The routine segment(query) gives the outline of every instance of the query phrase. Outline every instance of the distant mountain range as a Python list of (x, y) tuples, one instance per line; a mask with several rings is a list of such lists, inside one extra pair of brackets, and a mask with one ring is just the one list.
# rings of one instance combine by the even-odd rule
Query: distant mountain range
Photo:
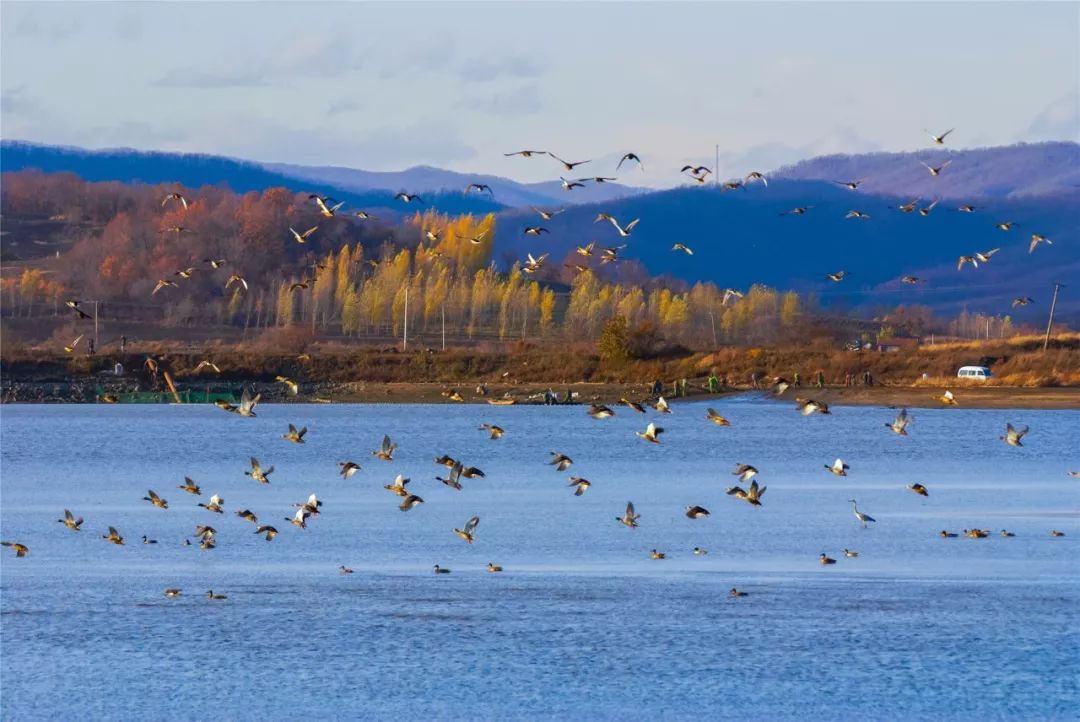
[[(494, 256), (506, 265), (528, 253), (550, 253), (549, 263), (558, 263), (577, 246), (596, 239), (600, 246), (628, 243), (623, 255), (640, 261), (651, 274), (742, 288), (753, 282), (814, 292), (836, 308), (867, 308), (867, 304), (923, 303), (948, 312), (964, 307), (1034, 319), (1044, 318), (1053, 281), (1080, 277), (1080, 144), (1059, 142), (957, 151), (930, 148), (924, 152), (821, 156), (768, 173), (769, 183), (723, 193), (713, 184), (652, 192), (605, 182), (567, 193), (555, 183), (525, 184), (494, 176), (477, 176), (422, 166), (392, 173), (340, 168), (257, 163), (215, 156), (121, 150), (94, 151), (14, 141), (0, 142), (0, 169), (38, 168), (46, 172), (69, 171), (89, 180), (183, 184), (190, 187), (224, 184), (239, 192), (281, 186), (333, 195), (354, 207), (405, 212), (392, 198), (399, 189), (422, 194), (443, 212), (500, 212)], [(625, 222), (642, 219), (629, 238), (621, 239), (609, 223), (592, 223), (601, 210)], [(1080, 284), (1063, 292), (1059, 308), (1065, 318), (1080, 319)], [(956, 271), (957, 257), (1001, 247), (988, 265)], [(940, 201), (927, 218), (895, 208), (917, 197), (921, 208)], [(529, 205), (567, 208), (549, 221), (542, 221)], [(1030, 234), (1040, 233), (1055, 241), (1028, 254)], [(462, 192), (472, 181), (491, 185), (495, 195)], [(541, 224), (551, 232), (539, 237), (522, 235), (524, 227)], [(839, 285), (825, 280), (824, 274), (842, 270), (849, 274)], [(1013, 310), (1011, 300), (1030, 295), (1036, 303)], [(692, 247), (694, 256), (669, 250), (676, 241)], [(797, 205), (810, 207), (805, 216), (780, 215)], [(869, 220), (844, 219), (850, 209), (870, 214)], [(898, 282), (906, 273), (926, 280), (913, 286)], [(863, 180), (857, 191), (849, 191), (836, 181)], [(936, 167), (952, 162), (934, 178), (920, 162)], [(1008, 220), (1017, 222), (1012, 231), (999, 231), (994, 224)], [(974, 214), (956, 211), (961, 202), (976, 205)]]

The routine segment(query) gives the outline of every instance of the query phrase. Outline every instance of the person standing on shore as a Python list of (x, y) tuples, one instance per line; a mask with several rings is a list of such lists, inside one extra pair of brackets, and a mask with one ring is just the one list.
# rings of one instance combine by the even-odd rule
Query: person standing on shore
[(795, 371), (793, 374), (793, 385), (797, 387), (801, 387), (801, 380), (799, 372)]
[(719, 387), (719, 381), (714, 370), (708, 378), (707, 383), (709, 393), (718, 393)]
[(120, 353), (122, 354), (126, 352), (126, 335), (122, 335), (120, 341)]

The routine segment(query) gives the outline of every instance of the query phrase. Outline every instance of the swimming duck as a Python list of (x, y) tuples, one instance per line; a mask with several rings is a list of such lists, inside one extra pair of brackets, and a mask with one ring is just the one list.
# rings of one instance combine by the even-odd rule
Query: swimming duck
[(379, 459), (386, 461), (393, 461), (393, 454), (397, 447), (396, 443), (393, 443), (388, 435), (384, 435), (380, 449), (369, 452), (374, 456)]
[(355, 573), (353, 569), (343, 565), (339, 566), (339, 572), (343, 575)]
[(954, 538), (958, 537), (958, 534), (944, 530), (939, 532), (939, 536), (942, 538)]
[(826, 469), (838, 476), (847, 476), (847, 472), (850, 468), (850, 466), (841, 460), (843, 459), (837, 458), (833, 465), (823, 465), (825, 469)]
[(160, 497), (152, 490), (148, 490), (148, 496), (143, 497), (143, 500), (149, 501), (153, 506), (163, 509), (168, 509), (168, 504), (166, 500)]
[(1015, 534), (1013, 533), (1003, 529), (1000, 533), (1001, 536), (1006, 538), (1011, 537), (1015, 537)]
[(465, 524), (463, 529), (454, 528), (453, 532), (468, 543), (473, 544), (475, 537), (475, 530), (480, 520), (478, 516), (472, 516)]
[(487, 571), (490, 573), (498, 573), (503, 571), (503, 567), (500, 565), (496, 565), (490, 562), (487, 565)]
[(987, 530), (973, 529), (969, 530), (965, 528), (963, 531), (964, 535), (970, 538), (974, 539), (985, 538), (989, 536), (989, 531)]
[(728, 489), (726, 493), (748, 502), (753, 506), (761, 506), (760, 499), (766, 491), (767, 487), (759, 487), (756, 480), (751, 483), (749, 490), (743, 490), (740, 486), (735, 486)]
[(640, 514), (636, 514), (634, 506), (632, 502), (628, 502), (626, 508), (624, 515), (620, 517), (616, 517), (616, 521), (617, 521), (631, 528), (637, 528), (640, 517)]
[(685, 515), (691, 519), (699, 519), (708, 517), (710, 513), (708, 510), (700, 506), (695, 505), (686, 507)]
[(652, 549), (650, 553), (652, 560), (661, 560), (666, 559), (666, 554), (655, 549)]
[(928, 497), (928, 491), (925, 486), (919, 483), (914, 483), (906, 486), (906, 488), (919, 495), (924, 497)]
[(732, 587), (729, 593), (729, 596), (735, 598), (748, 596), (748, 593), (744, 591), (741, 591), (734, 587)]
[(146, 535), (142, 535), (142, 542), (144, 545), (151, 544), (158, 544), (157, 540), (151, 539), (149, 539)]
[(1052, 530), (1050, 534), (1051, 534), (1052, 537), (1064, 537), (1065, 533), (1059, 530)]
[(258, 460), (254, 457), (250, 457), (251, 470), (243, 473), (262, 484), (269, 484), (269, 476), (274, 470), (273, 465), (263, 471)]
[(182, 596), (182, 590), (177, 588), (168, 588), (164, 590), (164, 596), (167, 598), (176, 598)]
[(819, 563), (823, 565), (827, 565), (836, 564), (836, 560), (829, 557), (824, 553), (822, 553), (819, 558)]
[(307, 428), (303, 427), (299, 430), (292, 424), (288, 424), (288, 433), (282, 435), (282, 438), (291, 442), (298, 444), (304, 443), (303, 437), (307, 432)]
[(694, 555), (701, 556), (707, 555), (709, 553), (706, 549), (699, 547), (694, 547), (692, 551)]
[(845, 548), (843, 550), (845, 557), (850, 558), (856, 558), (859, 556), (859, 552)]
[(68, 528), (74, 531), (81, 531), (81, 526), (83, 522), (83, 517), (74, 518), (70, 510), (66, 509), (64, 511), (64, 518), (56, 520), (58, 523), (62, 523)]
[(437, 563), (433, 568), (434, 574), (447, 574), (451, 573), (451, 569), (440, 567)]
[(719, 426), (730, 426), (730, 421), (721, 415), (713, 408), (707, 408), (707, 413), (705, 418), (710, 421)]
[(213, 600), (223, 600), (227, 599), (227, 595), (215, 594), (212, 590), (208, 590), (206, 595), (208, 599)]
[(114, 527), (110, 526), (108, 528), (108, 534), (102, 536), (103, 539), (115, 545), (124, 545), (124, 539)]

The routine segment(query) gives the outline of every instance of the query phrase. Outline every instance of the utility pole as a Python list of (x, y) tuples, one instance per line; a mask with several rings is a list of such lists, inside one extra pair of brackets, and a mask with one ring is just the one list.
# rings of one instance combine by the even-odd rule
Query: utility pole
[(94, 342), (95, 350), (100, 350), (99, 333), (99, 324), (98, 320), (99, 316), (99, 301), (95, 299), (94, 304)]
[(442, 332), (442, 350), (445, 351), (446, 349), (446, 339), (445, 316), (445, 309), (444, 305), (441, 306)]
[(1043, 350), (1046, 351), (1048, 347), (1048, 343), (1052, 327), (1053, 320), (1059, 291), (1063, 284), (1059, 282), (1055, 282), (1055, 286), (1050, 309), (1048, 325), (1044, 339)]
[(403, 345), (403, 351), (407, 350), (408, 315), (408, 287), (405, 288), (404, 313), (404, 322)]

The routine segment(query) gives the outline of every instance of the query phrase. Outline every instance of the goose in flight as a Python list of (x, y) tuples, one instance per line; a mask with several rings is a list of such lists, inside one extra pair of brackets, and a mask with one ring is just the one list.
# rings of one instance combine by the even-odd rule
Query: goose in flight
[(643, 164), (639, 156), (632, 152), (628, 152), (622, 156), (617, 165), (616, 171), (618, 172), (621, 168), (622, 164), (627, 161), (632, 161), (637, 163), (641, 172), (645, 171)]
[(339, 474), (345, 479), (349, 479), (362, 468), (357, 464), (351, 461), (346, 461), (344, 462), (338, 462), (339, 470)]
[(574, 250), (577, 250), (577, 254), (586, 258), (591, 258), (596, 247), (596, 241), (590, 241), (588, 245), (579, 246)]
[(947, 160), (942, 164), (938, 166), (932, 166), (924, 162), (920, 161), (920, 164), (924, 166), (928, 171), (932, 177), (936, 177), (940, 175), (944, 168), (951, 164), (952, 160)]
[(474, 516), (467, 521), (462, 529), (454, 528), (453, 532), (469, 544), (473, 544), (475, 537), (475, 530), (480, 520), (478, 516)]
[(935, 399), (944, 405), (957, 405), (957, 402), (953, 393), (949, 390), (945, 390), (943, 394)]
[(956, 129), (952, 128), (939, 135), (936, 135), (927, 130), (924, 129), (931, 139), (934, 145), (943, 145), (946, 137)]
[(599, 420), (610, 418), (614, 416), (614, 411), (605, 405), (601, 404), (591, 404), (586, 412), (591, 418)]
[(1027, 306), (1035, 301), (1030, 297), (1016, 297), (1012, 302), (1012, 307), (1023, 306)]
[(726, 490), (726, 494), (730, 495), (747, 502), (753, 506), (761, 506), (761, 498), (768, 487), (759, 487), (758, 482), (754, 480), (747, 491), (738, 486), (734, 486)]
[(470, 183), (465, 189), (465, 194), (468, 194), (469, 192), (474, 190), (481, 193), (487, 191), (493, 198), (494, 194), (492, 189), (489, 184), (477, 183)]
[(886, 422), (884, 425), (897, 435), (903, 436), (907, 436), (907, 429), (913, 419), (909, 417), (906, 409), (901, 409), (898, 413), (894, 421), (890, 423)]
[(190, 477), (184, 477), (184, 484), (176, 487), (192, 495), (201, 495), (201, 489)]
[(691, 506), (687, 506), (685, 510), (685, 515), (691, 519), (701, 519), (710, 516), (710, 512), (703, 507), (696, 505)]
[(842, 281), (846, 276), (847, 272), (843, 270), (833, 273), (828, 273), (825, 277), (829, 280), (838, 283)]
[(261, 393), (257, 394), (254, 397), (250, 396), (249, 388), (245, 388), (242, 394), (240, 404), (236, 411), (240, 415), (246, 417), (256, 417), (254, 409), (261, 398)]
[(573, 476), (569, 480), (569, 486), (575, 487), (574, 496), (582, 496), (591, 486), (591, 482), (585, 478)]
[(505, 432), (504, 429), (496, 425), (484, 423), (479, 426), (480, 430), (488, 431), (490, 440), (496, 440), (501, 439)]
[(423, 199), (417, 194), (413, 195), (403, 192), (399, 192), (394, 196), (394, 200), (400, 200), (405, 203), (410, 203), (414, 202), (424, 203)]
[(393, 453), (397, 448), (397, 444), (392, 442), (388, 435), (384, 435), (381, 446), (378, 450), (374, 450), (369, 453), (379, 459), (386, 461), (393, 461)]
[(858, 179), (860, 180), (846, 181), (833, 181), (833, 183), (840, 185), (848, 189), (853, 191), (857, 189), (866, 179)]
[(303, 438), (307, 432), (306, 426), (301, 428), (298, 430), (293, 424), (289, 424), (287, 433), (282, 435), (282, 438), (296, 444), (301, 444), (305, 443)]
[(243, 277), (238, 274), (233, 273), (235, 274), (231, 274), (225, 285), (226, 290), (234, 283), (236, 283), (243, 287), (244, 291), (248, 290), (248, 283)]
[(414, 494), (406, 494), (399, 506), (399, 511), (406, 512), (414, 508), (425, 501), (422, 498)]
[(75, 518), (70, 510), (64, 509), (64, 519), (58, 519), (57, 522), (65, 525), (65, 527), (74, 531), (81, 531), (81, 526), (84, 522), (82, 517)]
[(256, 515), (248, 509), (245, 509), (240, 511), (236, 511), (235, 514), (237, 517), (243, 520), (248, 521), (254, 525), (258, 526), (258, 520)]
[(210, 498), (207, 504), (200, 503), (196, 505), (211, 512), (216, 513), (223, 514), (223, 509), (224, 499), (217, 494), (213, 494)]
[(151, 294), (154, 295), (161, 290), (166, 287), (176, 287), (179, 285), (177, 283), (166, 279), (160, 279), (157, 283)]
[(847, 476), (847, 472), (850, 468), (849, 464), (844, 463), (841, 458), (837, 458), (831, 466), (826, 464), (822, 466), (832, 473), (842, 477)]
[(624, 227), (620, 226), (619, 222), (613, 216), (607, 216), (606, 218), (614, 227), (617, 231), (620, 237), (629, 237), (631, 234), (634, 227), (639, 223), (640, 219), (635, 219), (630, 222)]
[(15, 553), (15, 556), (20, 558), (25, 557), (29, 551), (29, 547), (21, 543), (8, 541), (4, 541), (0, 542), (0, 546), (12, 548)]
[(166, 195), (162, 201), (161, 206), (164, 207), (171, 201), (180, 203), (185, 210), (188, 208), (188, 202), (185, 196), (178, 192), (173, 192)]
[(1014, 428), (1011, 423), (1007, 423), (1006, 430), (1006, 435), (998, 437), (999, 439), (1014, 447), (1023, 447), (1022, 438), (1029, 432), (1029, 427), (1025, 426), (1019, 429)]
[(632, 502), (628, 502), (624, 514), (620, 517), (616, 517), (616, 521), (621, 523), (630, 528), (637, 528), (640, 517), (640, 514), (636, 514), (634, 506)]
[(289, 229), (296, 242), (303, 245), (309, 237), (318, 229), (318, 226), (314, 226), (301, 233), (290, 227)]
[(507, 157), (516, 156), (520, 155), (524, 158), (529, 158), (535, 155), (545, 155), (549, 153), (547, 151), (535, 150), (522, 150), (516, 152), (506, 153), (502, 154)]
[(459, 481), (463, 471), (463, 467), (460, 462), (454, 461), (447, 478), (436, 476), (436, 480), (453, 489), (460, 491), (464, 488)]
[(925, 486), (919, 483), (908, 484), (906, 488), (914, 493), (924, 497), (928, 497), (928, 491)]
[(750, 481), (755, 475), (759, 473), (757, 469), (753, 465), (738, 463), (732, 474), (738, 477), (740, 481), (745, 482)]
[(590, 160), (575, 162), (568, 162), (558, 157), (552, 153), (548, 152), (547, 155), (561, 163), (567, 172), (571, 172), (577, 166), (591, 162)]
[(831, 414), (828, 405), (824, 402), (817, 401), (812, 399), (806, 399), (796, 398), (796, 407), (804, 416), (808, 416), (816, 412), (820, 414), (827, 415)]
[(326, 202), (329, 201), (333, 202), (333, 199), (320, 196), (314, 194), (310, 197), (314, 199), (319, 209), (320, 214), (324, 217), (331, 218), (335, 216), (337, 211), (344, 205), (344, 202), (338, 202), (332, 206), (328, 206)]
[(719, 426), (731, 426), (730, 421), (728, 420), (712, 408), (707, 408), (706, 419)]
[(1048, 245), (1052, 245), (1053, 241), (1045, 236), (1038, 234), (1032, 234), (1029, 246), (1029, 254), (1033, 252), (1040, 243), (1044, 243)]
[(544, 262), (547, 258), (549, 254), (545, 253), (540, 255), (538, 258), (535, 258), (528, 252), (526, 262), (521, 270), (526, 273), (532, 274), (538, 271), (542, 268)]
[(81, 334), (69, 345), (63, 347), (66, 353), (73, 353), (78, 344), (85, 335)]
[(410, 482), (411, 480), (400, 474), (399, 473), (391, 484), (384, 485), (384, 488), (401, 497), (405, 497), (409, 495), (406, 487)]
[(564, 471), (573, 464), (573, 460), (564, 454), (556, 452), (549, 452), (552, 459), (548, 462), (548, 465), (554, 465), (557, 471)]
[(686, 165), (681, 168), (680, 173), (687, 173), (700, 182), (704, 182), (704, 178), (713, 172), (707, 166), (698, 166)]
[(571, 191), (575, 188), (585, 188), (583, 181), (587, 179), (569, 180), (560, 176), (560, 179), (562, 187), (565, 191)]
[(661, 427), (657, 427), (654, 423), (650, 422), (644, 432), (635, 431), (635, 433), (638, 437), (655, 444), (661, 443), (658, 437), (665, 430)]
[(768, 187), (768, 179), (760, 172), (756, 171), (752, 171), (744, 177), (743, 182), (744, 184), (748, 184), (752, 182), (759, 181), (765, 186)]
[(114, 527), (109, 526), (107, 535), (102, 535), (103, 539), (115, 545), (124, 545), (124, 539)]
[(196, 374), (200, 373), (204, 369), (208, 369), (220, 375), (221, 371), (220, 368), (214, 363), (208, 360), (202, 360), (195, 368), (192, 373)]
[(853, 209), (854, 210), (849, 210), (845, 216), (845, 219), (850, 219), (854, 218), (858, 219), (867, 220), (871, 218), (870, 214), (863, 212), (859, 210)]
[(534, 206), (530, 206), (531, 209), (540, 215), (543, 220), (551, 220), (554, 216), (565, 212), (564, 208), (548, 211), (538, 208)]
[(148, 490), (148, 495), (142, 499), (148, 501), (154, 506), (163, 509), (168, 509), (168, 505), (167, 501), (159, 496), (152, 490)]
[(72, 299), (65, 300), (65, 305), (73, 311), (79, 319), (93, 319), (90, 315), (86, 313), (79, 308), (80, 301)]
[(264, 470), (256, 457), (250, 457), (250, 463), (251, 469), (243, 473), (262, 484), (269, 484), (269, 476), (275, 469), (271, 466)]
[(538, 236), (544, 233), (550, 233), (549, 229), (539, 226), (531, 227), (533, 226), (529, 226), (524, 229), (524, 235), (531, 235)]
[(868, 522), (875, 522), (875, 519), (867, 514), (858, 510), (855, 498), (848, 501), (853, 504), (853, 514), (862, 525), (866, 529)]
[(691, 257), (693, 254), (693, 250), (689, 247), (684, 244), (680, 243), (675, 243), (670, 250), (675, 251), (682, 251)]

